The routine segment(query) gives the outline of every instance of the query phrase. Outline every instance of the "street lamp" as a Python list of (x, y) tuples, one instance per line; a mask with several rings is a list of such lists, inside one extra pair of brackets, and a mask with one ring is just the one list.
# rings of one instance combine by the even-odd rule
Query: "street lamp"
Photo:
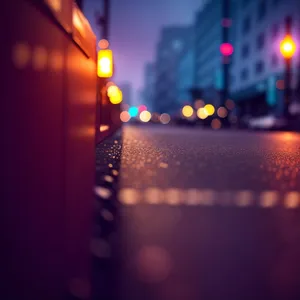
[(103, 78), (111, 78), (113, 75), (113, 55), (112, 50), (108, 49), (103, 49), (98, 51), (98, 66), (97, 71), (98, 77)]
[(285, 59), (291, 59), (294, 55), (296, 51), (296, 45), (291, 35), (286, 35), (284, 39), (281, 41), (280, 46), (280, 51), (282, 55)]
[(292, 21), (291, 17), (287, 17), (285, 20), (285, 28), (286, 34), (284, 38), (280, 43), (280, 51), (282, 55), (285, 60), (285, 75), (284, 82), (285, 80), (284, 89), (284, 116), (288, 118), (289, 116), (289, 107), (291, 99), (291, 86), (292, 66), (291, 61), (296, 51), (296, 44), (294, 40), (293, 39), (291, 32), (291, 25)]

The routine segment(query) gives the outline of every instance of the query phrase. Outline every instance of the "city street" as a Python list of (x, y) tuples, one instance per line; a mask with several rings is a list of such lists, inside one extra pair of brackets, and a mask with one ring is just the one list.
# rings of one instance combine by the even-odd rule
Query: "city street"
[(293, 133), (263, 133), (240, 131), (217, 131), (198, 129), (155, 126), (128, 127), (116, 136), (97, 146), (96, 224), (91, 250), (94, 255), (94, 299), (132, 300), (137, 299), (153, 300), (246, 299), (300, 299), (300, 192), (300, 135)]

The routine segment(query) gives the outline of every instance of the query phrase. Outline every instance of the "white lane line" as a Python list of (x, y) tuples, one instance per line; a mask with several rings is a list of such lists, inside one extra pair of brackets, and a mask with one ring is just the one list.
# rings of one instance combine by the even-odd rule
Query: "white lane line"
[(141, 202), (143, 196), (140, 190), (133, 189), (127, 188), (129, 189), (122, 189), (119, 194), (119, 200), (122, 204), (127, 205), (134, 205), (140, 203), (140, 200)]
[(290, 209), (300, 208), (300, 192), (292, 191), (283, 195), (276, 191), (272, 191), (268, 190), (260, 192), (261, 193), (248, 190), (226, 191), (222, 192), (206, 189), (176, 189), (178, 188), (162, 189), (153, 187), (143, 190), (139, 190), (132, 188), (123, 188), (119, 193), (119, 200), (122, 204), (127, 205), (147, 204), (152, 205), (163, 205), (178, 206), (182, 205), (193, 206), (212, 206), (216, 205), (226, 207), (231, 207), (233, 206), (242, 208), (253, 207), (258, 207), (268, 209), (279, 207)]
[(297, 208), (299, 206), (300, 198), (300, 193), (296, 192), (290, 192), (285, 195), (284, 204), (286, 208), (290, 209)]
[(235, 202), (238, 207), (246, 207), (251, 206), (254, 202), (253, 192), (252, 192), (248, 190), (243, 190), (241, 191), (237, 191), (235, 194)]
[(279, 201), (279, 194), (275, 191), (265, 191), (260, 194), (260, 206), (264, 208), (271, 208), (277, 205)]

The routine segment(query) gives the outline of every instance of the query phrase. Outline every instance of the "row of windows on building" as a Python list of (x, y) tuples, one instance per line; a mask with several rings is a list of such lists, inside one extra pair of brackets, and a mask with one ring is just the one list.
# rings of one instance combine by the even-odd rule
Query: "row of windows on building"
[[(265, 33), (260, 33), (257, 37), (256, 44), (258, 49), (262, 49), (264, 47), (265, 43)], [(274, 40), (277, 38), (278, 38), (278, 33), (279, 35), (280, 28), (279, 24), (273, 24), (273, 25), (271, 29), (271, 35)]]
[[(256, 62), (255, 67), (255, 74), (258, 75), (262, 74), (265, 70), (265, 62), (260, 60), (261, 61)], [(249, 77), (250, 73), (248, 68), (242, 68), (240, 76), (242, 81), (245, 81), (249, 79)]]
[[(262, 21), (265, 17), (267, 13), (267, 1), (265, 0), (260, 0), (257, 7), (257, 19), (258, 21)], [(248, 16), (244, 19), (242, 28), (243, 34), (244, 34), (248, 33), (251, 29), (251, 18), (252, 17)], [(243, 7), (244, 7), (252, 1), (254, 0), (244, 0)], [(280, 0), (272, 0), (274, 6), (278, 4)]]

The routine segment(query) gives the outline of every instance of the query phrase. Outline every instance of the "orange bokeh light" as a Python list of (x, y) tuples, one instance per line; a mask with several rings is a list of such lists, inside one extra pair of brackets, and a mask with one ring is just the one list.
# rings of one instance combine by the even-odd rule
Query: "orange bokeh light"
[(216, 130), (221, 128), (221, 123), (219, 119), (213, 119), (211, 123), (211, 127)]
[(103, 49), (107, 49), (109, 46), (109, 42), (105, 39), (101, 39), (98, 44), (99, 48)]

